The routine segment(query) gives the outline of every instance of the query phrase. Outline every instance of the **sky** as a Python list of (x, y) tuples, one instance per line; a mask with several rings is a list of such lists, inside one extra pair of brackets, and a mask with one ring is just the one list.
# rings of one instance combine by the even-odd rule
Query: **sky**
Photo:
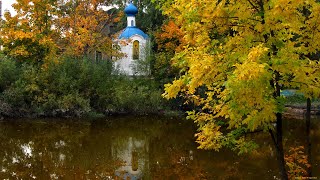
[[(10, 11), (12, 16), (16, 15), (16, 13), (12, 6), (10, 6), (16, 2), (16, 0), (1, 0), (0, 1), (2, 1), (2, 15), (4, 15), (5, 10), (9, 10)], [(112, 7), (107, 8), (109, 7), (103, 7), (104, 10), (110, 9)], [(113, 6), (117, 8), (119, 7), (115, 6)]]
[(14, 9), (13, 9), (11, 5), (16, 2), (16, 0), (0, 0), (1, 1), (2, 1), (2, 15), (3, 15), (6, 9), (10, 11), (11, 13), (11, 15), (15, 15), (16, 14)]
[(10, 6), (17, 1), (14, 0), (1, 0), (2, 2), (2, 12), (3, 14), (6, 9), (10, 11), (13, 16), (15, 13), (14, 9)]

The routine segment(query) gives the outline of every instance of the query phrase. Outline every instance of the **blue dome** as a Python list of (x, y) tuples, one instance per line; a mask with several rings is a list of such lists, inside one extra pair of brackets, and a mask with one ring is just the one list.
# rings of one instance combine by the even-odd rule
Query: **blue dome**
[(136, 6), (134, 6), (131, 2), (124, 10), (124, 11), (127, 15), (128, 16), (135, 16), (138, 12), (138, 10)]
[(119, 39), (125, 38), (123, 39), (128, 39), (135, 35), (139, 35), (143, 37), (144, 39), (148, 39), (148, 35), (143, 32), (143, 31), (138, 28), (134, 27), (129, 27), (125, 28), (121, 34), (120, 33)]

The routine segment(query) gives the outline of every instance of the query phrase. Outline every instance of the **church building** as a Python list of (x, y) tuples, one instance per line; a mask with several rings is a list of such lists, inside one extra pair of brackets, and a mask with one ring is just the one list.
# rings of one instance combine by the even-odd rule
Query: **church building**
[(137, 62), (145, 60), (146, 58), (149, 38), (147, 34), (146, 34), (136, 26), (136, 21), (135, 17), (138, 12), (137, 8), (131, 1), (124, 10), (127, 17), (127, 26), (120, 34), (116, 42), (120, 47), (122, 54), (123, 52), (125, 56), (115, 62), (115, 67), (119, 70), (121, 74), (130, 75), (130, 76), (135, 75), (146, 75), (145, 73), (139, 72)]

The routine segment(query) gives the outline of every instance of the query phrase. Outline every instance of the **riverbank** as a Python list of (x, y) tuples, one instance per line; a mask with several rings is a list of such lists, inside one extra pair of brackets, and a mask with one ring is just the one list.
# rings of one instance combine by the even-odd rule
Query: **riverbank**
[[(303, 119), (305, 117), (307, 109), (306, 108), (306, 107), (301, 105), (301, 106), (296, 105), (294, 106), (290, 105), (285, 107), (285, 113), (284, 111), (283, 115), (288, 118)], [(312, 107), (311, 110), (311, 117), (315, 118), (320, 116), (320, 111), (319, 107)]]
[[(66, 112), (60, 111), (62, 110), (58, 110), (54, 113), (46, 114), (40, 113), (42, 114), (33, 113), (26, 111), (23, 114), (21, 111), (17, 112), (8, 111), (5, 113), (0, 113), (0, 120), (6, 119), (19, 118), (49, 118), (47, 119), (54, 118), (78, 118), (82, 119), (83, 118), (96, 119), (109, 117), (132, 116), (147, 116), (170, 117), (183, 117), (185, 116), (185, 112), (177, 110), (162, 110), (145, 112), (139, 111), (132, 112), (124, 111), (108, 111), (108, 110), (103, 113), (99, 112), (83, 112), (76, 114), (77, 113), (70, 114)], [(0, 106), (2, 106), (1, 103)], [(0, 110), (3, 111), (3, 109)]]
[[(185, 116), (185, 112), (181, 110), (177, 110), (161, 109), (158, 107), (154, 109), (130, 111), (123, 109), (107, 109), (103, 112), (99, 112), (93, 111), (85, 112), (80, 110), (70, 113), (62, 109), (53, 110), (49, 113), (45, 114), (44, 112), (38, 113), (30, 111), (26, 109), (21, 109), (16, 111), (4, 102), (0, 102), (0, 119), (9, 118), (68, 118), (78, 118), (82, 117), (89, 118), (99, 118), (111, 116), (124, 116), (131, 115), (138, 116), (153, 115), (166, 117), (170, 116), (181, 117)], [(285, 110), (283, 116), (287, 118), (302, 119), (304, 118), (307, 110), (305, 104), (293, 104), (295, 105), (290, 104), (285, 106)], [(320, 116), (320, 107), (317, 103), (316, 105), (312, 105), (311, 110), (311, 116), (314, 118)]]
[[(303, 119), (305, 116), (307, 109), (307, 103), (306, 105), (307, 99), (301, 94), (295, 94), (287, 96), (286, 97), (286, 101), (284, 115), (286, 117), (292, 118), (296, 118)], [(313, 99), (311, 105), (311, 116), (314, 117), (320, 116), (320, 100), (318, 99)]]

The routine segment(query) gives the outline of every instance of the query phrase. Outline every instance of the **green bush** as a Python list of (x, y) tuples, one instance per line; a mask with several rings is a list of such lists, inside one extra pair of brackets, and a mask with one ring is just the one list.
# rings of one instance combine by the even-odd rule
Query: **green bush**
[(163, 100), (161, 96), (161, 91), (153, 84), (156, 83), (152, 80), (143, 78), (134, 78), (122, 77), (118, 76), (118, 79), (116, 79), (112, 89), (112, 93), (110, 97), (112, 97), (111, 102), (112, 103), (107, 105), (107, 110), (112, 113), (135, 113), (140, 114), (157, 113), (163, 106)]
[(7, 88), (19, 78), (19, 69), (14, 61), (10, 60), (11, 59), (6, 58), (0, 54), (0, 92), (2, 92)]
[(100, 113), (132, 113), (139, 114), (156, 113), (165, 107), (165, 103), (161, 96), (161, 90), (158, 85), (154, 80), (142, 77), (128, 77), (115, 74), (112, 70), (112, 64), (108, 61), (96, 63), (88, 59), (82, 59), (64, 58), (58, 63), (51, 63), (44, 67), (35, 65), (20, 64), (19, 68), (13, 61), (6, 59), (0, 62), (0, 73), (7, 72), (11, 76), (3, 76), (0, 80), (0, 84), (3, 91), (1, 92), (0, 101), (6, 104), (2, 111), (0, 106), (0, 114), (7, 115), (4, 111), (12, 110), (12, 116), (25, 116), (29, 115), (54, 116), (80, 116), (86, 114), (95, 112)]

